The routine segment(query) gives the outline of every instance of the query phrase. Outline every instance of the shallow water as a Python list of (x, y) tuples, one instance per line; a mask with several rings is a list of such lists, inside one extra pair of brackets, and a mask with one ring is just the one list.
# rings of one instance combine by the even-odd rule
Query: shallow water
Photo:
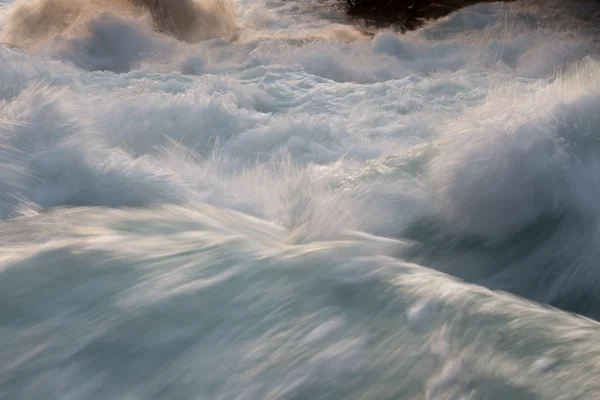
[(29, 24), (46, 18), (43, 1), (1, 2), (2, 41), (11, 44), (0, 48), (0, 250), (0, 398), (18, 399), (597, 399), (599, 394), (600, 339), (597, 268), (600, 233), (596, 201), (600, 192), (600, 67), (597, 26), (598, 5), (555, 2), (475, 5), (405, 35), (383, 32), (367, 36), (327, 3), (247, 0), (232, 4), (214, 1), (193, 12), (198, 22), (218, 13), (215, 25), (200, 25), (183, 41), (158, 32), (150, 14), (119, 1), (77, 2), (64, 17), (55, 13), (51, 31)]

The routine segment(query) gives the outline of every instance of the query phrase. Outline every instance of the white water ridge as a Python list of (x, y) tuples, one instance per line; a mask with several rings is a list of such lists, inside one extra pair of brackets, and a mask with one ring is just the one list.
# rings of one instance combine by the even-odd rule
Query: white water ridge
[(597, 399), (600, 395), (600, 336), (598, 296), (600, 161), (600, 61), (597, 54), (599, 5), (595, 2), (530, 2), (477, 4), (404, 35), (389, 31), (363, 32), (327, 2), (240, 0), (184, 1), (174, 8), (153, 8), (150, 1), (0, 0), (0, 245), (0, 398), (5, 399), (571, 399)]

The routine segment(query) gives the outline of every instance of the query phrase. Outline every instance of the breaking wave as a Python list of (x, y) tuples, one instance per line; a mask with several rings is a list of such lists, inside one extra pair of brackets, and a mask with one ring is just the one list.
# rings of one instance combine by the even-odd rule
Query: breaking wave
[(110, 14), (115, 18), (128, 18), (131, 25), (136, 21), (142, 21), (156, 30), (165, 33), (183, 41), (194, 42), (216, 37), (232, 36), (237, 28), (235, 6), (228, 0), (77, 0), (20, 0), (15, 3), (7, 14), (1, 39), (5, 43), (15, 46), (28, 47), (38, 47), (58, 36), (69, 38), (94, 31), (94, 21), (100, 15)]
[(598, 399), (599, 393), (600, 327), (599, 281), (600, 215), (596, 201), (600, 195), (600, 62), (597, 51), (599, 3), (487, 3), (469, 7), (403, 36), (391, 31), (365, 33), (316, 3), (250, 0), (230, 2), (0, 1), (3, 31), (0, 52), (0, 296), (0, 397), (14, 399), (367, 399)]

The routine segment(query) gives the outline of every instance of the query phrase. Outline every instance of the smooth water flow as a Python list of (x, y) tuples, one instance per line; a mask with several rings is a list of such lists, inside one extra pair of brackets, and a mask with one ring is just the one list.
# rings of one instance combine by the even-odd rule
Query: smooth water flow
[(600, 267), (600, 114), (599, 3), (552, 1), (478, 4), (401, 36), (389, 31), (364, 32), (327, 2), (260, 0), (184, 2), (124, 0), (0, 0), (0, 217), (0, 399), (150, 400), (315, 399), (431, 399), (598, 399), (600, 395)]

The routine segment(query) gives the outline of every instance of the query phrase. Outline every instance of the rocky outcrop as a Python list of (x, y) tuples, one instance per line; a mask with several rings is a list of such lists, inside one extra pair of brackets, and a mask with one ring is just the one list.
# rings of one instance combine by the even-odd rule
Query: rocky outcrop
[(380, 27), (393, 26), (401, 30), (411, 30), (416, 28), (426, 21), (443, 17), (460, 8), (477, 3), (491, 0), (340, 0), (350, 16), (355, 17), (362, 22), (368, 27)]

